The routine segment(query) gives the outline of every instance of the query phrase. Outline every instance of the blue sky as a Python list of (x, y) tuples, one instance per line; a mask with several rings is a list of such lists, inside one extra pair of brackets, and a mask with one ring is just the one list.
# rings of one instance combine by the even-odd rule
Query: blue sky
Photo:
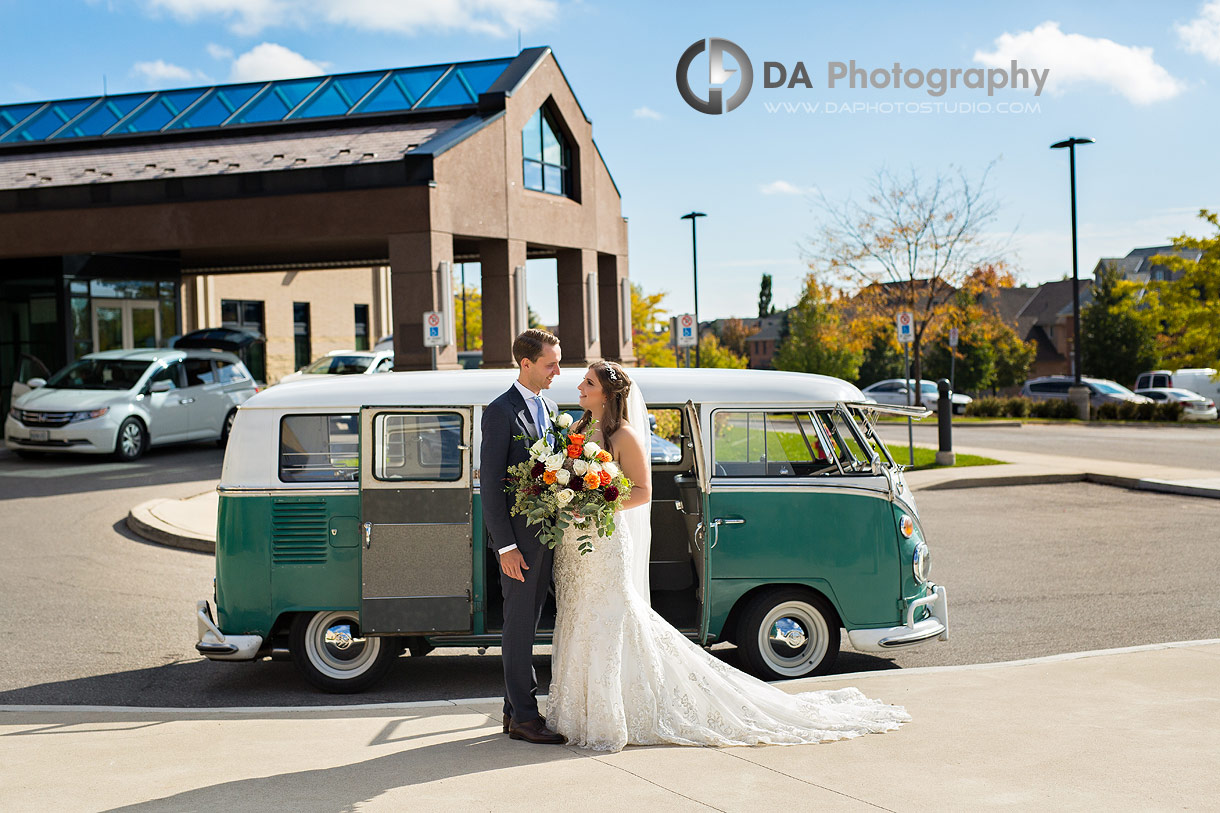
[[(391, 67), (516, 54), (521, 46), (550, 45), (594, 126), (594, 136), (623, 195), (623, 213), (630, 218), (631, 276), (649, 291), (667, 290), (671, 312), (691, 309), (689, 224), (678, 217), (694, 208), (709, 214), (699, 225), (700, 317), (754, 315), (760, 274), (773, 273), (777, 305), (793, 305), (806, 267), (802, 247), (818, 232), (817, 194), (834, 201), (859, 195), (879, 167), (931, 175), (956, 165), (975, 178), (994, 160), (989, 184), (1002, 206), (993, 232), (1008, 243), (1020, 281), (1035, 284), (1071, 273), (1067, 155), (1047, 146), (1074, 134), (1098, 139), (1077, 152), (1081, 270), (1088, 274), (1100, 256), (1121, 256), (1133, 247), (1158, 244), (1183, 231), (1203, 234), (1194, 213), (1200, 208), (1220, 208), (1220, 167), (1216, 146), (1220, 116), (1220, 2), (1020, 3), (663, 3), (544, 0), (92, 0), (0, 1), (0, 102), (73, 97), (110, 92)], [(852, 60), (866, 68), (978, 68), (1009, 63), (1052, 71), (1044, 92), (954, 90), (937, 99), (920, 89), (827, 88), (827, 62)], [(740, 108), (719, 117), (698, 113), (683, 103), (673, 79), (678, 58), (691, 43), (706, 37), (727, 38), (745, 49), (755, 68), (754, 88)], [(939, 102), (957, 105), (957, 113), (828, 112), (827, 104)], [(762, 62), (805, 63), (814, 88), (763, 88)], [(530, 302), (547, 323), (556, 321), (552, 268), (531, 268)], [(819, 104), (815, 113), (767, 111), (782, 102)], [(992, 112), (959, 112), (985, 101)], [(706, 57), (691, 69), (692, 80), (706, 69)], [(1002, 101), (1018, 113), (993, 110)]]

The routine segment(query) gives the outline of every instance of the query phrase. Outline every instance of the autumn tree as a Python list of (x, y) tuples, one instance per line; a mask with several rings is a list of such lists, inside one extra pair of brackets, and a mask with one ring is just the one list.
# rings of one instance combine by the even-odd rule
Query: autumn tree
[(1090, 375), (1113, 380), (1128, 385), (1133, 384), (1139, 373), (1159, 366), (1160, 356), (1157, 344), (1158, 316), (1156, 307), (1143, 306), (1138, 297), (1140, 286), (1134, 282), (1123, 280), (1116, 268), (1105, 266), (1093, 290), (1093, 300), (1081, 308), (1081, 350), (1083, 358), (1083, 371)]
[(986, 188), (990, 165), (975, 183), (961, 169), (939, 173), (927, 180), (914, 169), (901, 178), (882, 168), (868, 183), (868, 194), (863, 203), (850, 199), (837, 203), (821, 196), (821, 232), (810, 248), (811, 260), (831, 279), (857, 290), (853, 303), (858, 313), (892, 319), (901, 310), (913, 313), (912, 378), (923, 378), (923, 348), (925, 337), (936, 327), (973, 271), (982, 267), (1003, 268), (1001, 252), (988, 234), (998, 214), (998, 203)]
[(728, 368), (743, 369), (747, 367), (747, 359), (735, 353), (722, 345), (713, 333), (709, 332), (701, 337), (699, 345), (699, 366), (705, 368)]
[(464, 286), (465, 302), (463, 306), (463, 287), (456, 279), (455, 271), (454, 292), (454, 309), (455, 335), (459, 350), (481, 350), (483, 345), (482, 340), (483, 331), (481, 294), (478, 288), (468, 284)]
[(672, 348), (667, 313), (661, 305), (668, 293), (662, 292), (646, 295), (640, 285), (632, 284), (632, 337), (634, 350), (639, 367), (674, 367), (678, 365)]
[(815, 275), (809, 274), (805, 279), (801, 300), (787, 313), (784, 335), (772, 360), (774, 369), (821, 374), (851, 380), (856, 378), (862, 357), (859, 347), (851, 339), (843, 323), (841, 305), (831, 287), (818, 281)]
[(1164, 362), (1173, 368), (1190, 367), (1217, 367), (1220, 359), (1220, 214), (1203, 209), (1198, 216), (1217, 230), (1211, 237), (1194, 238), (1184, 235), (1174, 239), (1173, 246), (1179, 249), (1196, 249), (1202, 252), (1198, 260), (1172, 255), (1161, 255), (1155, 258), (1157, 263), (1176, 272), (1174, 281), (1156, 284), (1163, 323)]
[(721, 324), (718, 333), (719, 343), (737, 355), (748, 358), (748, 349), (747, 342), (749, 338), (758, 332), (757, 328), (748, 327), (741, 319), (735, 317), (724, 320)]

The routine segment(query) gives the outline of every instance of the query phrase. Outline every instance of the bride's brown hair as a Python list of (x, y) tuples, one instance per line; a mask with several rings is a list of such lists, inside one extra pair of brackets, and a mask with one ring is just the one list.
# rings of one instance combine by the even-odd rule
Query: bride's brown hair
[[(624, 370), (618, 363), (611, 361), (602, 361), (591, 364), (588, 369), (597, 377), (606, 398), (606, 405), (603, 411), (601, 430), (605, 448), (612, 453), (611, 438), (626, 421), (628, 396), (632, 382)], [(582, 416), (573, 426), (571, 431), (579, 433), (584, 431), (592, 420), (591, 412), (586, 410)]]

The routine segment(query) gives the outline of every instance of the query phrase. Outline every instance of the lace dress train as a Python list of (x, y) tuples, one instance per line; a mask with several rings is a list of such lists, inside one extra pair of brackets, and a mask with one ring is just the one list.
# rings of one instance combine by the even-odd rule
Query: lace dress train
[(625, 523), (619, 522), (612, 537), (596, 540), (596, 550), (582, 557), (570, 536), (557, 547), (554, 564), (557, 605), (551, 684), (546, 712), (549, 727), (565, 735), (572, 744), (603, 751), (617, 751), (628, 745), (666, 744), (720, 746), (825, 742), (896, 729), (910, 716), (901, 708), (870, 699), (854, 688), (792, 695), (732, 668), (691, 641), (657, 614), (631, 585), (629, 559), (631, 541)]

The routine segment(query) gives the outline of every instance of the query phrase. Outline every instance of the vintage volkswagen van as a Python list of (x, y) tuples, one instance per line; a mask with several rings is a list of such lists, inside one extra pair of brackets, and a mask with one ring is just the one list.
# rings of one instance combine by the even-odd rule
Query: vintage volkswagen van
[[(338, 377), (267, 389), (243, 404), (234, 423), (219, 490), (214, 616), (208, 601), (197, 602), (198, 650), (212, 660), (246, 660), (289, 653), (310, 683), (327, 691), (359, 691), (373, 684), (405, 647), (418, 656), (437, 646), (495, 646), (502, 621), (498, 562), (486, 545), (481, 518), (478, 471), (481, 411), (513, 381), (514, 372), (471, 370)], [(903, 473), (870, 426), (878, 411), (925, 415), (923, 409), (865, 404), (858, 388), (834, 378), (779, 371), (654, 369), (631, 370), (663, 432), (679, 439), (680, 460), (653, 464), (651, 602), (660, 614), (701, 644), (734, 641), (749, 669), (767, 680), (826, 673), (838, 655), (842, 628), (856, 650), (878, 653), (948, 637), (946, 589), (930, 582), (928, 547)], [(548, 392), (562, 408), (576, 405), (580, 370), (568, 370)], [(549, 643), (553, 606), (545, 610), (538, 643)]]

